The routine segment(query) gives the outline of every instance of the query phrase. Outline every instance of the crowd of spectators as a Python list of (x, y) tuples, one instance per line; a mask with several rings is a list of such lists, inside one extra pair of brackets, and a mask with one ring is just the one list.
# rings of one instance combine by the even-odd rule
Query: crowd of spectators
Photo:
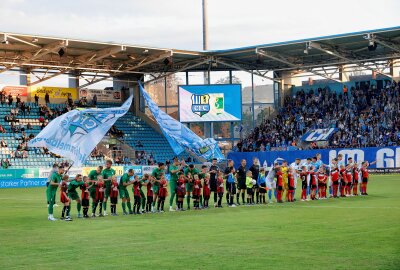
[(157, 163), (152, 152), (150, 153), (149, 154), (142, 150), (137, 150), (135, 153), (136, 159), (135, 157), (134, 164), (137, 165), (156, 165)]
[(87, 107), (88, 105), (87, 98), (85, 97), (83, 97), (79, 99), (78, 104), (79, 107)]
[(114, 162), (119, 165), (131, 165), (132, 163), (131, 164), (131, 159), (129, 157), (121, 155), (119, 155), (114, 158)]
[[(3, 153), (7, 153), (12, 160), (21, 159), (43, 155), (48, 155), (54, 158), (62, 158), (51, 152), (46, 148), (28, 148), (27, 143), (35, 136), (28, 131), (38, 126), (43, 130), (48, 123), (59, 116), (72, 110), (78, 107), (97, 106), (97, 97), (95, 94), (90, 104), (86, 98), (81, 98), (76, 105), (70, 94), (66, 100), (64, 105), (54, 107), (50, 103), (50, 97), (47, 92), (44, 97), (44, 105), (39, 102), (40, 98), (36, 93), (34, 97), (34, 104), (30, 105), (25, 103), (19, 95), (15, 96), (9, 95), (2, 91), (0, 94), (0, 100), (1, 104), (7, 106), (9, 113), (4, 116), (4, 120), (10, 124), (6, 127), (0, 126), (0, 133), (7, 133), (11, 131), (18, 144), (15, 146), (14, 142), (8, 143), (5, 138), (0, 139), (0, 149), (5, 149)], [(119, 165), (157, 165), (153, 152), (148, 154), (144, 151), (137, 151), (137, 156), (132, 159), (126, 156), (121, 153), (113, 155), (114, 162)], [(124, 132), (113, 125), (109, 131), (108, 135), (119, 138), (124, 138)], [(105, 154), (96, 148), (92, 152), (90, 156), (95, 159), (100, 160), (105, 158)], [(40, 117), (31, 122), (19, 120), (32, 113)], [(1, 164), (2, 168), (7, 168), (12, 165), (8, 159), (1, 159)], [(138, 140), (134, 147), (143, 147), (143, 143)], [(67, 167), (69, 166), (68, 161), (63, 161), (60, 165)]]
[(117, 128), (116, 127), (114, 124), (110, 129), (108, 133), (110, 134), (108, 135), (114, 136), (118, 138), (120, 138), (124, 137), (124, 132), (120, 130)]
[[(339, 94), (327, 88), (319, 88), (315, 91), (311, 90), (307, 92), (302, 90), (284, 100), (284, 105), (273, 119), (266, 120), (246, 137), (238, 142), (234, 150), (243, 152), (300, 149), (337, 148), (387, 146), (400, 145), (400, 99), (399, 82), (388, 82), (382, 89), (377, 89), (375, 85), (358, 85)], [(307, 144), (301, 141), (301, 137), (309, 130), (319, 128), (337, 128), (337, 132), (324, 144), (313, 143)]]
[[(9, 157), (13, 159), (23, 159), (28, 158), (31, 151), (36, 155), (49, 155), (55, 158), (59, 158), (60, 157), (52, 153), (46, 148), (39, 148), (29, 149), (27, 144), (30, 139), (34, 138), (34, 134), (29, 134), (29, 137), (26, 132), (33, 129), (33, 124), (29, 122), (27, 123), (21, 123), (18, 118), (20, 117), (24, 117), (31, 114), (32, 110), (31, 106), (26, 104), (18, 94), (15, 98), (11, 94), (7, 95), (4, 91), (0, 91), (0, 103), (3, 105), (7, 104), (10, 108), (8, 114), (4, 116), (4, 121), (10, 123), (9, 129), (14, 135), (15, 141), (20, 141), (14, 151), (10, 149), (9, 153)], [(39, 105), (39, 96), (35, 94), (34, 98), (35, 104), (34, 109), (36, 110), (35, 106), (37, 106), (39, 116), (38, 121), (42, 130), (47, 124), (47, 123), (59, 116), (75, 108), (76, 107), (71, 96), (68, 96), (65, 106), (61, 106), (51, 109), (49, 105), (50, 99), (47, 93), (44, 98), (46, 105)], [(11, 164), (8, 158), (1, 160), (1, 168), (7, 168), (11, 166)], [(3, 137), (0, 141), (0, 148), (8, 149), (8, 143)], [(7, 133), (7, 129), (0, 125), (0, 133)], [(69, 166), (68, 161), (63, 161), (62, 163), (65, 167)], [(99, 153), (95, 153), (96, 158), (97, 157), (105, 156)]]
[(104, 156), (104, 155), (102, 151), (98, 150), (98, 149), (96, 146), (94, 150), (93, 148), (93, 151), (92, 151), (90, 156), (93, 158), (95, 158), (99, 160), (105, 157)]

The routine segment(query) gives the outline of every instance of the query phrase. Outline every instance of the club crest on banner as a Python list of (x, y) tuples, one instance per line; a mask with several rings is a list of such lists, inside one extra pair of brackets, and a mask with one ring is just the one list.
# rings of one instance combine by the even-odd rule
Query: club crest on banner
[(63, 131), (64, 136), (69, 135), (71, 139), (78, 140), (90, 132), (95, 129), (100, 125), (109, 121), (115, 118), (115, 114), (110, 114), (100, 113), (95, 115), (87, 113), (81, 112), (80, 113), (71, 117), (68, 117), (62, 121), (61, 121), (60, 125)]
[(201, 117), (206, 114), (210, 111), (210, 103), (209, 105), (210, 96), (207, 94), (203, 95), (199, 95), (193, 94), (191, 98), (192, 102), (192, 112), (200, 116)]

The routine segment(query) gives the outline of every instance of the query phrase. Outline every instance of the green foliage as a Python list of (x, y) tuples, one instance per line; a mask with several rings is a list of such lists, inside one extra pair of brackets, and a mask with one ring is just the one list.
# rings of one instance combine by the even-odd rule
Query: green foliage
[[(221, 78), (215, 82), (217, 83), (215, 84), (230, 84), (230, 79), (228, 75), (227, 77)], [(236, 77), (238, 76), (232, 75), (232, 84), (240, 84), (242, 83), (240, 79), (240, 78)]]

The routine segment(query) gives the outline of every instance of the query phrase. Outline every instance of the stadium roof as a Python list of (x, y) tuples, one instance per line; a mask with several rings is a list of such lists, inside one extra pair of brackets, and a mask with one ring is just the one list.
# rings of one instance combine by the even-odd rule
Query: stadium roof
[[(78, 74), (85, 72), (96, 74), (108, 74), (112, 76), (135, 74), (158, 74), (158, 78), (177, 72), (187, 70), (245, 70), (265, 77), (266, 71), (300, 70), (311, 72), (324, 77), (324, 75), (314, 71), (314, 68), (352, 64), (381, 73), (378, 69), (366, 63), (371, 62), (382, 61), (400, 58), (400, 27), (395, 27), (291, 41), (259, 45), (226, 50), (204, 51), (195, 51), (159, 48), (123, 44), (88, 41), (65, 38), (48, 37), (0, 32), (0, 66), (4, 67), (0, 72), (21, 67), (29, 69), (41, 69), (47, 74), (31, 84), (35, 84), (58, 75), (74, 71)], [(96, 82), (103, 79), (94, 80), (88, 84)]]

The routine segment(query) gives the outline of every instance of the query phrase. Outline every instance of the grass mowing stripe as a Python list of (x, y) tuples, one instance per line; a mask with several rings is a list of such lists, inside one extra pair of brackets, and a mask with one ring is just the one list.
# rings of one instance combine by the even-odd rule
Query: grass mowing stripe
[[(264, 206), (228, 208), (158, 214), (152, 215), (107, 217), (87, 220), (77, 219), (70, 223), (58, 221), (52, 222), (47, 221), (44, 193), (44, 188), (20, 189), (0, 189), (1, 208), (0, 213), (0, 269), (34, 269), (75, 268), (94, 269), (153, 267), (176, 270), (189, 268), (198, 269), (311, 269), (400, 269), (400, 214), (399, 207), (400, 179), (398, 175), (373, 176), (369, 184), (370, 196), (349, 198), (279, 204)], [(76, 217), (76, 203), (72, 202), (72, 215)], [(55, 216), (59, 216), (62, 207), (55, 207)], [(120, 203), (117, 211), (122, 212)], [(297, 200), (300, 193), (296, 192)]]

